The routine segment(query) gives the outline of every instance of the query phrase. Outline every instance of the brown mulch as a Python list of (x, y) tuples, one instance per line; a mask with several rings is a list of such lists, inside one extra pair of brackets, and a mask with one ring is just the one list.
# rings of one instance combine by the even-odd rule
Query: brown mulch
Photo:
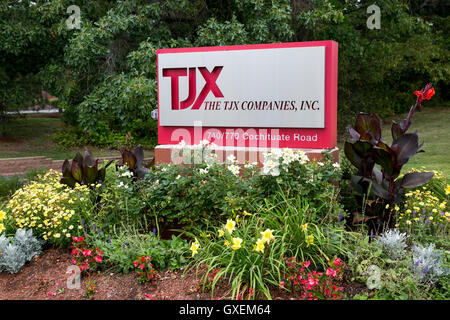
[[(188, 272), (178, 271), (167, 271), (161, 274), (151, 283), (140, 284), (137, 280), (137, 276), (133, 271), (128, 274), (104, 272), (91, 274), (91, 280), (95, 280), (96, 290), (93, 299), (98, 300), (200, 300), (231, 299), (231, 291), (228, 283), (222, 282), (216, 288), (213, 295), (209, 292), (203, 292), (199, 290), (201, 286), (201, 274), (193, 270)], [(71, 265), (71, 258), (70, 253), (64, 250), (51, 248), (25, 265), (19, 273), (11, 274), (4, 272), (0, 273), (0, 300), (88, 300), (86, 293), (88, 278), (87, 274), (82, 276), (80, 289), (68, 289), (67, 282), (70, 275), (67, 268)], [(272, 294), (272, 298), (287, 300), (298, 299), (297, 295), (293, 296), (276, 289)], [(354, 291), (350, 296), (361, 292), (363, 288), (353, 284), (344, 284), (344, 290)]]

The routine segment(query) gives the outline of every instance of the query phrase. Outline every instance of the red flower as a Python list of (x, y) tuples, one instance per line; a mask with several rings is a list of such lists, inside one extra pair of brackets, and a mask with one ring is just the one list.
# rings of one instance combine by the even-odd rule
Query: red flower
[(431, 98), (435, 93), (435, 92), (434, 88), (433, 88), (429, 89), (429, 90), (425, 92), (425, 99), (430, 100)]
[(99, 255), (98, 255), (94, 258), (96, 262), (101, 263), (102, 261), (102, 257)]
[(422, 102), (424, 99), (423, 95), (423, 91), (421, 90), (419, 91), (415, 91), (414, 93), (418, 98), (419, 102)]
[(136, 261), (134, 261), (134, 267), (136, 267), (140, 264), (139, 263), (136, 259)]
[(87, 249), (83, 250), (82, 254), (85, 256), (91, 256), (92, 254), (91, 250)]
[(333, 261), (334, 265), (339, 266), (342, 264), (341, 259), (337, 258), (335, 258), (334, 263)]

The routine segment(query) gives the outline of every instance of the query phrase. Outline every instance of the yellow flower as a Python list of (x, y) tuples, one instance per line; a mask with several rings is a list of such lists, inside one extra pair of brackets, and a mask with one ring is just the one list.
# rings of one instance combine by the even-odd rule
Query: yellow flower
[(200, 246), (197, 239), (195, 239), (195, 242), (191, 245), (190, 249), (192, 252), (192, 257), (194, 257), (198, 252), (198, 250)]
[(222, 237), (224, 235), (224, 231), (221, 229), (217, 232), (219, 233), (219, 237)]
[(245, 216), (251, 216), (251, 214), (246, 211), (244, 211), (243, 214)]
[(241, 248), (241, 244), (243, 240), (240, 238), (233, 238), (231, 239), (233, 244), (232, 244), (231, 248), (234, 250), (239, 250), (237, 249)]
[(410, 225), (412, 223), (410, 222), (412, 221), (408, 220), (407, 219), (406, 224)]
[(306, 238), (307, 247), (308, 246), (312, 244), (314, 244), (314, 236), (312, 235), (308, 235)]
[(4, 220), (5, 216), (6, 218), (6, 213), (5, 212), (0, 210), (0, 221)]
[(232, 233), (235, 229), (236, 222), (232, 220), (228, 219), (226, 225), (225, 224), (225, 228), (231, 236)]
[(445, 191), (446, 195), (450, 194), (450, 185), (447, 185)]
[(0, 235), (5, 229), (5, 228), (3, 224), (0, 224)]
[(227, 239), (226, 241), (225, 239), (224, 244), (226, 247), (229, 247), (230, 243)]
[(303, 231), (307, 231), (308, 227), (307, 222), (305, 225), (304, 223), (301, 227)]
[(259, 252), (264, 252), (264, 246), (265, 242), (264, 238), (262, 238), (257, 241), (255, 246), (254, 251)]
[(399, 206), (395, 205), (397, 206), (394, 207), (395, 211), (399, 211), (400, 207), (399, 209)]
[(260, 233), (262, 236), (262, 240), (266, 242), (268, 242), (275, 239), (273, 235), (273, 230), (267, 229), (263, 232), (260, 232)]

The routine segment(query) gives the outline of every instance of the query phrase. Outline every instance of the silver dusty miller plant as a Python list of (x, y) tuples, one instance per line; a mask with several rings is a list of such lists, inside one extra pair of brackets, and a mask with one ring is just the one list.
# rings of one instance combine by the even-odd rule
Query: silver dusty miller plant
[(31, 261), (33, 257), (41, 252), (42, 248), (42, 242), (32, 235), (32, 230), (18, 229), (11, 243), (11, 239), (7, 238), (3, 235), (0, 236), (0, 272), (4, 270), (10, 273), (17, 273), (27, 261)]
[(444, 267), (444, 253), (442, 250), (436, 249), (434, 244), (432, 243), (427, 246), (418, 245), (412, 247), (413, 263), (412, 270), (414, 275), (421, 281), (426, 282), (432, 283), (437, 281), (441, 277), (449, 274), (449, 268)]
[(397, 229), (389, 229), (379, 236), (375, 241), (381, 246), (383, 250), (390, 259), (396, 260), (402, 258), (406, 253), (406, 249), (407, 245), (406, 242), (407, 237), (406, 233), (402, 233)]

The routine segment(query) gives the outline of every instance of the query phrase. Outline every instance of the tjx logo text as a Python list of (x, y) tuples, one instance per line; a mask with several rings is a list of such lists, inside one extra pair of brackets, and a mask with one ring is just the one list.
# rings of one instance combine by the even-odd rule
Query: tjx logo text
[[(163, 77), (171, 77), (171, 83), (172, 110), (188, 109), (192, 104), (192, 110), (198, 110), (211, 90), (215, 97), (224, 97), (216, 82), (219, 75), (223, 68), (223, 66), (215, 66), (210, 73), (206, 67), (190, 68), (169, 68), (163, 69)], [(179, 77), (186, 77), (189, 69), (189, 90), (188, 97), (184, 100), (180, 102), (179, 99)], [(198, 69), (206, 82), (198, 97), (196, 98), (197, 91), (196, 88), (196, 69)]]

